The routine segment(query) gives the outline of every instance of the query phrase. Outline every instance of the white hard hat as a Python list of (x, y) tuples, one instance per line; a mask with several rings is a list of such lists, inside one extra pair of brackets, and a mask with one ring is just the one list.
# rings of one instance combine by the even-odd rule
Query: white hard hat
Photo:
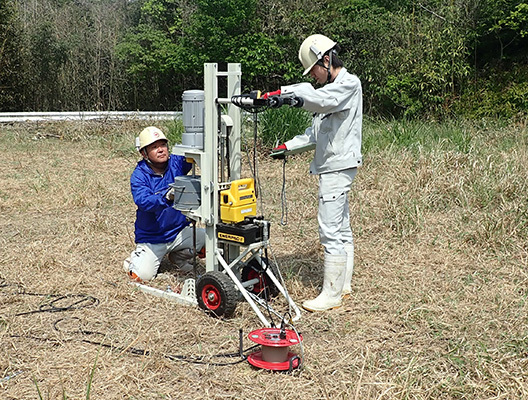
[(314, 34), (305, 39), (301, 45), (299, 51), (298, 57), (302, 64), (305, 69), (303, 75), (308, 74), (313, 66), (321, 59), (322, 59), (325, 53), (336, 45), (336, 43), (327, 37), (323, 35), (319, 34)]
[(138, 151), (140, 151), (147, 146), (159, 140), (163, 140), (168, 141), (168, 140), (161, 130), (158, 127), (151, 126), (144, 129), (139, 135), (136, 139), (136, 147)]

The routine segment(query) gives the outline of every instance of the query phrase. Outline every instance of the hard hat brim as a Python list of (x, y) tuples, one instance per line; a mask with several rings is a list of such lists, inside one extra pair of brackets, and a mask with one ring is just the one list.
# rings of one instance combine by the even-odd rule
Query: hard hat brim
[(140, 151), (153, 144), (159, 141), (164, 141), (162, 142), (168, 143), (168, 139), (164, 138), (159, 138), (161, 139), (158, 139), (149, 143), (143, 145), (139, 150)]
[(302, 75), (304, 76), (308, 74), (317, 62), (319, 60), (316, 60), (312, 65), (305, 69)]

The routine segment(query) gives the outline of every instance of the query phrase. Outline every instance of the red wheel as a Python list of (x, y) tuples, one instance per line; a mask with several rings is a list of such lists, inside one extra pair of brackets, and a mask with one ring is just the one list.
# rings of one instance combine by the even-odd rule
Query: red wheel
[(209, 284), (204, 286), (201, 292), (202, 301), (206, 307), (210, 310), (217, 310), (221, 303), (221, 295), (218, 289), (213, 284)]
[(222, 316), (229, 317), (234, 313), (236, 306), (238, 297), (235, 285), (227, 275), (217, 271), (214, 271), (206, 273), (199, 278), (196, 283), (196, 290), (198, 303), (201, 308), (212, 313), (216, 316)]
[(242, 271), (242, 279), (244, 282), (249, 280), (258, 279), (257, 283), (253, 284), (252, 288), (249, 286), (247, 290), (259, 296), (272, 297), (276, 296), (280, 293), (278, 289), (264, 270), (269, 267), (277, 279), (279, 276), (274, 265), (270, 264), (267, 258), (261, 258), (263, 265), (261, 265), (255, 258), (249, 261)]
[(252, 268), (248, 271), (246, 279), (247, 280), (259, 279), (259, 282), (254, 284), (253, 287), (252, 292), (256, 294), (260, 294), (266, 287), (266, 280), (263, 275), (262, 271), (256, 271), (256, 270)]

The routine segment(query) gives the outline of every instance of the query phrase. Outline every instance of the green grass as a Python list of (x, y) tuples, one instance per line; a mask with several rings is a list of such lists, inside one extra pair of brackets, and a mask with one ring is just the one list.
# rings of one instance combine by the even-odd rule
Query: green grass
[(184, 131), (183, 121), (180, 119), (176, 119), (171, 121), (164, 121), (163, 125), (161, 128), (165, 133), (171, 145), (178, 143), (181, 143), (182, 138), (182, 134)]
[(397, 166), (394, 172), (402, 189), (397, 196), (387, 199), (385, 217), (390, 227), (402, 237), (407, 237), (417, 231), (424, 222), (420, 214), (425, 210), (432, 212), (451, 212), (459, 217), (459, 234), (468, 241), (488, 247), (509, 246), (513, 244), (512, 238), (528, 237), (528, 202), (526, 198), (528, 187), (525, 163), (528, 159), (527, 130), (525, 126), (504, 127), (500, 122), (492, 129), (487, 122), (447, 122), (442, 124), (417, 121), (395, 121), (385, 122), (366, 120), (364, 132), (364, 156), (366, 165), (374, 163), (374, 168), (382, 168), (387, 159)]
[(364, 122), (363, 141), (363, 152), (368, 153), (374, 151), (389, 149), (396, 151), (403, 149), (415, 152), (437, 150), (447, 151), (454, 150), (461, 153), (469, 153), (472, 149), (476, 139), (472, 134), (473, 126), (469, 124), (453, 121), (449, 121), (441, 123), (417, 120), (402, 120), (382, 121), (365, 118)]
[(306, 128), (310, 126), (311, 122), (311, 115), (303, 109), (284, 106), (278, 109), (269, 109), (258, 115), (261, 130), (260, 135), (263, 145), (273, 147), (277, 143), (283, 143), (297, 135), (303, 133)]

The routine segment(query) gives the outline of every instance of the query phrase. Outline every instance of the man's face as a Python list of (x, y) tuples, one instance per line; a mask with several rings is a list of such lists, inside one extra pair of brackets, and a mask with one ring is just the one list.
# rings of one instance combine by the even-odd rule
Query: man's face
[(146, 147), (146, 152), (148, 157), (151, 162), (156, 163), (164, 163), (168, 161), (169, 157), (168, 145), (167, 141), (162, 139), (154, 142)]
[(327, 80), (328, 74), (327, 69), (322, 66), (318, 64), (315, 64), (310, 71), (310, 75), (312, 79), (313, 79), (318, 82), (317, 83), (321, 84), (325, 84)]

